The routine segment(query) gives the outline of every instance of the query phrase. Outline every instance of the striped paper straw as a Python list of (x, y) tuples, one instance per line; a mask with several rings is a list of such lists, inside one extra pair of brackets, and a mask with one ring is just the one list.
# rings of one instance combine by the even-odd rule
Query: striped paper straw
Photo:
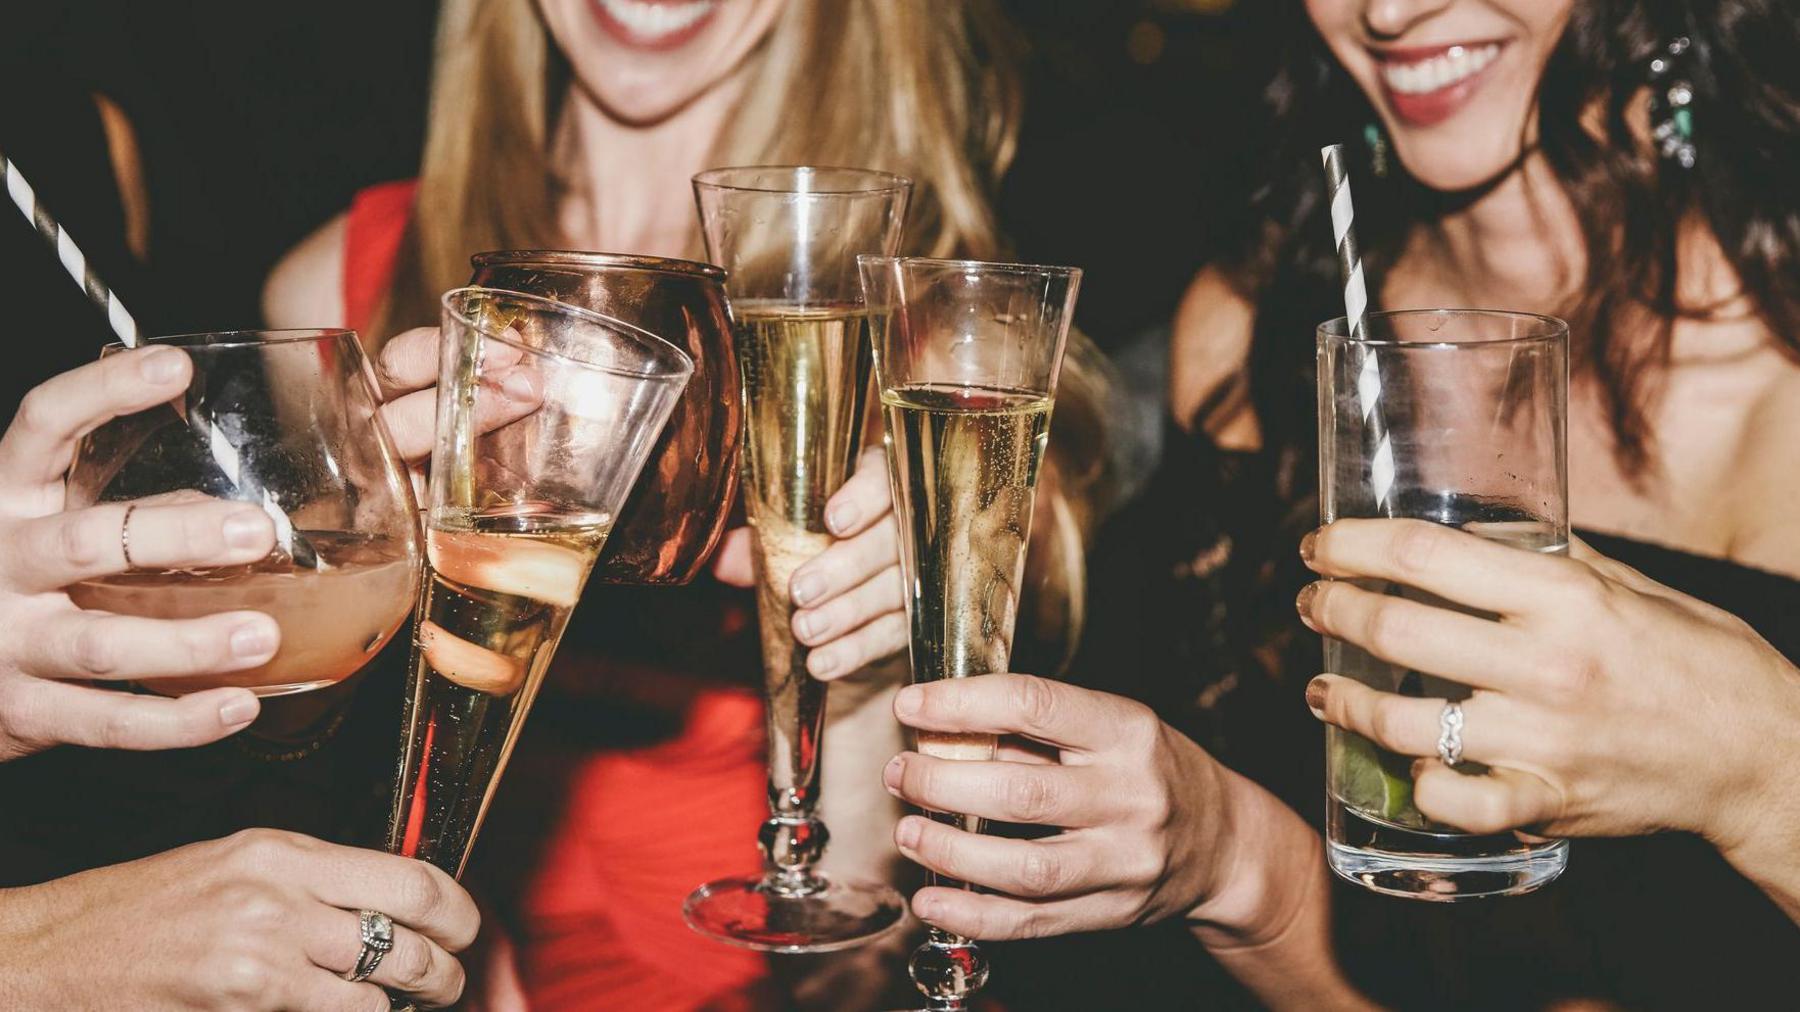
[[(1351, 339), (1361, 342), (1367, 339), (1365, 316), (1368, 306), (1367, 289), (1354, 229), (1351, 189), (1341, 143), (1324, 147), (1321, 151), (1329, 192), (1331, 218), (1343, 282), (1346, 316)], [(1376, 351), (1365, 347), (1357, 384), (1365, 431), (1371, 448), (1370, 480), (1377, 506), (1386, 514), (1393, 515), (1392, 490), (1395, 479), (1395, 468), (1392, 445), (1381, 409), (1382, 381)]]
[(16, 166), (0, 150), (0, 176), (4, 177), (6, 191), (20, 211), (52, 248), (70, 276), (104, 312), (112, 329), (124, 345), (135, 349), (139, 344), (140, 338), (136, 322), (117, 297), (88, 265), (87, 258), (67, 232), (37, 201), (35, 191)]
[[(136, 322), (119, 299), (89, 265), (85, 255), (66, 230), (38, 203), (35, 191), (14, 163), (0, 150), (0, 176), (4, 177), (5, 189), (15, 205), (52, 248), (66, 271), (106, 316), (114, 333), (127, 348), (138, 348), (142, 340)], [(189, 428), (207, 444), (211, 456), (232, 484), (243, 489), (245, 483), (240, 452), (202, 410), (186, 411)], [(310, 544), (294, 533), (291, 520), (266, 488), (261, 491), (262, 506), (275, 525), (278, 542), (298, 564), (319, 569), (320, 563)]]

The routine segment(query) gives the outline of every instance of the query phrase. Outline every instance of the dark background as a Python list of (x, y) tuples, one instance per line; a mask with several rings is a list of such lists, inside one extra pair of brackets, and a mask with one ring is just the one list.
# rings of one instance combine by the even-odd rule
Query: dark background
[[(371, 183), (413, 175), (422, 143), (435, 3), (428, 0), (320, 0), (304, 5), (249, 4), (224, 0), (72, 0), (11, 5), (9, 30), (0, 40), (0, 147), (22, 164), (51, 212), (61, 218), (152, 333), (257, 326), (260, 283), (277, 257)], [(1223, 191), (1218, 157), (1240, 137), (1250, 107), (1238, 82), (1233, 31), (1240, 18), (1227, 0), (1008, 0), (1030, 44), (1029, 95), (1020, 155), (999, 199), (1020, 259), (1084, 266), (1081, 323), (1101, 344), (1116, 347), (1169, 315), (1183, 285), (1207, 254), (1210, 196)], [(53, 270), (28, 229), (8, 210), (0, 227), (0, 294), (7, 320), (0, 333), (14, 368), (0, 395), (85, 360), (106, 336), (101, 320)], [(85, 97), (96, 90), (114, 99), (130, 116), (142, 148), (151, 209), (150, 264), (142, 271), (118, 254), (116, 198), (105, 186), (104, 148)]]

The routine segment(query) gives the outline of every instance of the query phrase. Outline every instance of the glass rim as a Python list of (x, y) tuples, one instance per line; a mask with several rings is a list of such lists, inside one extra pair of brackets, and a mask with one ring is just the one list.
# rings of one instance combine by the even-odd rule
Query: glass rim
[(858, 254), (858, 262), (914, 264), (936, 267), (975, 269), (991, 273), (1029, 274), (1045, 277), (1075, 279), (1083, 276), (1083, 269), (1079, 267), (966, 259), (887, 255), (883, 254)]
[(521, 266), (567, 266), (600, 267), (699, 277), (722, 281), (727, 276), (724, 268), (707, 262), (647, 255), (590, 251), (545, 249), (511, 249), (478, 252), (470, 257), (472, 267)]
[[(911, 191), (915, 183), (910, 178), (886, 171), (849, 166), (771, 164), (714, 167), (695, 174), (691, 181), (693, 186), (726, 191), (803, 196), (838, 196), (845, 197)], [(840, 174), (852, 177), (860, 177), (875, 185), (798, 190), (793, 188), (764, 185), (748, 185), (726, 181), (730, 176), (764, 172), (785, 172), (798, 175), (801, 171)]]
[[(186, 351), (226, 350), (342, 339), (348, 337), (360, 348), (356, 330), (345, 328), (244, 328), (218, 331), (198, 331), (175, 334), (142, 337), (137, 347), (142, 348), (154, 344), (180, 347)], [(113, 341), (103, 346), (102, 352), (132, 350), (121, 341)], [(241, 340), (201, 340), (213, 338), (241, 338)]]
[[(460, 323), (488, 338), (532, 355), (567, 363), (585, 369), (622, 377), (656, 380), (687, 380), (696, 368), (693, 358), (675, 344), (648, 331), (612, 317), (543, 296), (494, 287), (472, 285), (447, 290), (440, 299), (440, 306)], [(575, 356), (528, 345), (492, 328), (482, 326), (466, 314), (455, 300), (472, 295), (497, 295), (527, 303), (535, 303), (551, 311), (578, 318), (634, 338), (673, 354), (680, 368), (676, 370), (658, 369), (637, 370), (584, 360)]]
[(1504, 318), (1532, 321), (1545, 326), (1544, 333), (1454, 341), (1414, 341), (1390, 339), (1356, 338), (1348, 333), (1348, 318), (1344, 316), (1331, 318), (1318, 325), (1316, 332), (1319, 340), (1341, 343), (1356, 343), (1376, 348), (1409, 349), (1445, 349), (1552, 343), (1559, 340), (1567, 342), (1570, 327), (1566, 321), (1550, 315), (1517, 310), (1489, 309), (1438, 308), (1374, 311), (1364, 314), (1367, 320), (1434, 316)]

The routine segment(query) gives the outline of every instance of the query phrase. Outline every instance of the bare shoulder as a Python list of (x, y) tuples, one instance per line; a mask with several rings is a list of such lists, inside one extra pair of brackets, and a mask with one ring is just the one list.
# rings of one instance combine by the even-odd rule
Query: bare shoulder
[(1253, 448), (1261, 439), (1248, 399), (1247, 366), (1254, 322), (1254, 306), (1233, 287), (1221, 270), (1211, 267), (1201, 270), (1184, 294), (1173, 324), (1169, 375), (1171, 408), (1178, 422), (1188, 428), (1203, 428), (1224, 446), (1241, 449)]
[(1749, 411), (1734, 473), (1740, 477), (1733, 498), (1737, 515), (1731, 549), (1732, 557), (1800, 579), (1800, 515), (1792, 506), (1800, 497), (1800, 366), (1783, 357), (1781, 377), (1769, 383)]
[(347, 214), (339, 214), (290, 249), (276, 264), (265, 283), (262, 294), (262, 309), (265, 322), (272, 327), (347, 326), (342, 286)]

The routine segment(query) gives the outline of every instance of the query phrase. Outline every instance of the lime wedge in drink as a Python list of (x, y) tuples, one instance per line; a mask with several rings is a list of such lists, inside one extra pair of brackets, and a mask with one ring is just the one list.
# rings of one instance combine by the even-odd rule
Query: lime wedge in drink
[(1332, 736), (1334, 740), (1335, 791), (1340, 801), (1364, 813), (1401, 826), (1423, 826), (1425, 821), (1412, 805), (1411, 759), (1380, 750), (1366, 739), (1348, 732), (1340, 731)]

